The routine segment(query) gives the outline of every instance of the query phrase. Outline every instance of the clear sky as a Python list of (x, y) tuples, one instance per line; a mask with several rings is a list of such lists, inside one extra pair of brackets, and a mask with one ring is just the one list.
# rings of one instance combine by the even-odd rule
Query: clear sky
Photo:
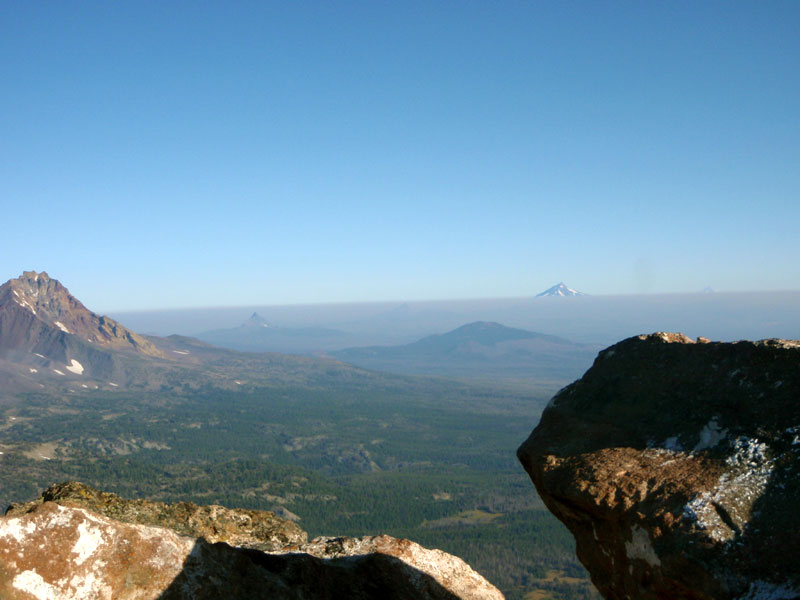
[(781, 2), (430, 2), (144, 2), (5, 2), (0, 5), (0, 126), (1, 280), (30, 269), (47, 270), (94, 310), (372, 300), (409, 300), (532, 295), (559, 281), (592, 294), (800, 288), (800, 1)]

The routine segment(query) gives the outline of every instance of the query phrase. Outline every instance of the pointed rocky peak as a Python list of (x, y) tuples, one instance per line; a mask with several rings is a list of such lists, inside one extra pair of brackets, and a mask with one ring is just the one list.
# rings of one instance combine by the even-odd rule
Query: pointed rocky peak
[(8, 281), (0, 287), (0, 318), (5, 326), (0, 331), (0, 338), (7, 337), (13, 333), (13, 339), (0, 339), (0, 346), (8, 348), (29, 349), (34, 346), (39, 347), (40, 338), (47, 338), (47, 345), (55, 344), (54, 331), (76, 336), (82, 341), (117, 350), (130, 350), (153, 356), (160, 356), (161, 352), (150, 342), (106, 316), (100, 316), (89, 310), (57, 280), (52, 278), (46, 272), (26, 271), (19, 277)]
[(242, 326), (249, 327), (270, 327), (269, 322), (257, 313), (257, 312), (253, 312), (252, 314)]
[(588, 294), (586, 294), (570, 288), (561, 282), (536, 295), (536, 297), (562, 297), (585, 296)]
[(82, 303), (69, 294), (68, 290), (57, 280), (50, 278), (46, 272), (26, 271), (20, 277), (10, 280), (0, 288), (0, 306), (11, 302), (29, 311), (39, 319), (57, 327), (62, 330), (67, 330), (64, 321), (69, 320), (69, 315), (82, 311), (89, 312)]

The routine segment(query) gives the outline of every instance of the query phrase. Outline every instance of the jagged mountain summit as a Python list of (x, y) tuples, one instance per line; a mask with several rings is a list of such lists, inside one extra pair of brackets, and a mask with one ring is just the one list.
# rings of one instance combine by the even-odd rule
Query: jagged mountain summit
[(582, 292), (569, 288), (562, 282), (561, 282), (536, 295), (536, 297), (563, 297), (584, 296), (589, 295)]
[[(0, 401), (16, 401), (20, 392), (68, 392), (100, 390), (111, 391), (133, 386), (139, 389), (195, 389), (205, 386), (234, 389), (259, 382), (293, 379), (329, 369), (352, 372), (354, 368), (330, 360), (271, 355), (247, 355), (215, 347), (192, 338), (173, 336), (165, 338), (137, 334), (109, 317), (98, 315), (87, 308), (58, 281), (44, 272), (28, 271), (0, 286)], [(247, 329), (267, 332), (271, 328), (256, 326)], [(263, 321), (256, 313), (248, 322)]]
[(74, 378), (80, 379), (83, 387), (97, 389), (101, 386), (118, 386), (129, 380), (141, 362), (164, 359), (164, 352), (150, 340), (126, 328), (109, 317), (98, 315), (88, 309), (57, 280), (50, 277), (46, 272), (26, 271), (19, 277), (8, 281), (0, 287), (0, 379), (3, 395), (13, 395), (14, 391), (43, 389), (65, 384)]
[(89, 310), (57, 280), (50, 278), (46, 272), (25, 271), (19, 278), (9, 280), (0, 287), (0, 349), (25, 349), (38, 352), (47, 356), (56, 353), (60, 358), (70, 344), (67, 340), (76, 339), (110, 349), (134, 352), (150, 356), (158, 356), (162, 354), (152, 343), (106, 316), (100, 316)]

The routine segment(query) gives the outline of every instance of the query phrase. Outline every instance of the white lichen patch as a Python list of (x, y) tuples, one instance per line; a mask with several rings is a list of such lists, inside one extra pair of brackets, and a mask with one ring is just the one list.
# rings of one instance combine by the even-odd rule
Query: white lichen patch
[[(72, 522), (72, 515), (70, 509), (56, 504), (55, 507), (55, 511), (50, 513), (40, 526), (45, 529), (67, 528), (71, 526)], [(89, 512), (82, 509), (74, 509), (84, 513)]]
[(69, 600), (78, 600), (86, 598), (91, 598), (114, 599), (112, 587), (107, 584), (93, 572), (89, 572), (84, 575), (74, 575), (69, 582), (70, 593)]
[(39, 600), (51, 600), (63, 597), (58, 589), (45, 581), (35, 570), (27, 570), (15, 576), (12, 582), (12, 586), (16, 589), (29, 594)]
[(717, 421), (717, 417), (712, 417), (699, 434), (699, 440), (694, 449), (695, 452), (714, 447), (718, 445), (721, 441), (725, 440), (728, 433), (728, 429), (721, 429)]
[(12, 518), (6, 520), (0, 521), (0, 538), (12, 539), (16, 542), (20, 543), (24, 541), (26, 537), (34, 533), (35, 529), (35, 524), (28, 522), (23, 523), (23, 520), (19, 518)]
[(72, 359), (70, 365), (66, 366), (66, 369), (75, 374), (79, 375), (83, 373), (84, 368), (79, 361)]
[(57, 369), (53, 369), (53, 371), (57, 374), (64, 376), (66, 375), (61, 371)]
[(102, 531), (96, 527), (90, 527), (84, 521), (78, 524), (78, 538), (72, 549), (72, 553), (77, 554), (75, 561), (76, 565), (81, 565), (91, 556), (104, 540)]
[(626, 556), (631, 560), (637, 559), (642, 560), (652, 567), (660, 566), (661, 562), (653, 546), (647, 531), (634, 523), (631, 529), (631, 540), (625, 542)]
[(750, 519), (753, 506), (764, 492), (774, 468), (774, 461), (768, 456), (768, 446), (754, 438), (740, 436), (733, 443), (733, 452), (726, 460), (727, 469), (720, 477), (714, 489), (697, 495), (684, 508), (684, 515), (715, 542), (729, 542), (744, 530)]
[(710, 538), (717, 542), (726, 542), (732, 540), (736, 532), (724, 523), (714, 506), (713, 499), (713, 495), (707, 492), (704, 492), (694, 497), (684, 508), (684, 515), (694, 522), (698, 529), (705, 531)]

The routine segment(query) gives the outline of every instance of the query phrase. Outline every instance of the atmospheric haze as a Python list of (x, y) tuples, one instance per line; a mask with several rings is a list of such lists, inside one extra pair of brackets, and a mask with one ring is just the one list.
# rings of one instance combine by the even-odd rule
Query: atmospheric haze
[[(239, 328), (255, 312), (272, 328), (296, 331), (295, 343), (282, 350), (308, 352), (374, 344), (405, 344), (427, 335), (443, 333), (472, 321), (495, 321), (507, 326), (563, 337), (576, 342), (607, 345), (629, 336), (656, 331), (679, 331), (693, 337), (702, 336), (721, 341), (778, 337), (793, 339), (800, 338), (800, 291), (762, 293), (710, 293), (614, 296), (585, 296), (570, 298), (513, 298), (509, 299), (395, 303), (364, 303), (281, 306), (256, 306), (224, 308), (116, 313), (112, 316), (135, 330), (162, 335), (177, 334), (197, 336), (212, 330)], [(320, 348), (318, 337), (322, 328), (342, 333), (341, 339)], [(267, 347), (263, 350), (280, 351), (280, 347)]]

